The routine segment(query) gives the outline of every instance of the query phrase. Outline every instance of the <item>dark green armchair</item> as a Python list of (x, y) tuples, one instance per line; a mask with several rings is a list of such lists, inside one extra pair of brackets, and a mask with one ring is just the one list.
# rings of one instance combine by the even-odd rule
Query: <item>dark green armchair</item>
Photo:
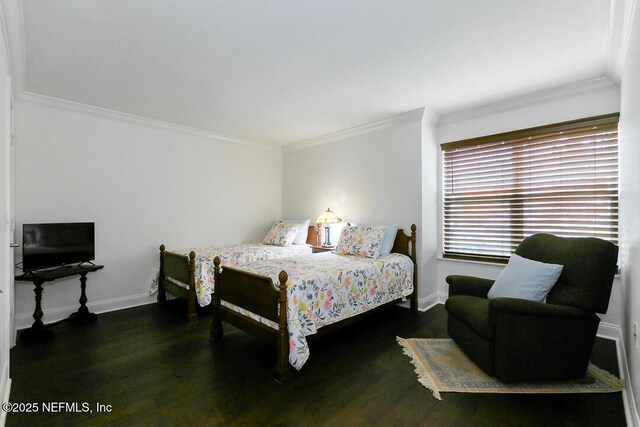
[(611, 242), (594, 238), (563, 238), (547, 234), (535, 234), (523, 240), (517, 248), (515, 253), (525, 258), (550, 264), (562, 264), (563, 268), (560, 277), (547, 296), (546, 303), (513, 298), (503, 298), (487, 299), (487, 293), (493, 284), (493, 280), (457, 275), (448, 276), (446, 280), (449, 285), (449, 296), (445, 306), (448, 312), (447, 326), (449, 335), (470, 358), (488, 374), (505, 382), (572, 379), (583, 378), (586, 373), (600, 319), (595, 313), (606, 313), (617, 264), (618, 247)]

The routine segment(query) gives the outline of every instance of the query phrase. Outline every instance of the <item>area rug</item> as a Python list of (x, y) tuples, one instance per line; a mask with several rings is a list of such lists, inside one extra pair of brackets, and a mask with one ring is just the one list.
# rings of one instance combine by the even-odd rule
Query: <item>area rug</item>
[(410, 357), (420, 383), (433, 392), (434, 397), (441, 400), (440, 392), (487, 393), (518, 393), (527, 394), (560, 393), (605, 393), (621, 391), (625, 386), (622, 380), (590, 363), (586, 380), (571, 381), (539, 382), (505, 384), (494, 378), (489, 376), (473, 363), (451, 339), (404, 339), (397, 336), (397, 341), (403, 348), (403, 353)]

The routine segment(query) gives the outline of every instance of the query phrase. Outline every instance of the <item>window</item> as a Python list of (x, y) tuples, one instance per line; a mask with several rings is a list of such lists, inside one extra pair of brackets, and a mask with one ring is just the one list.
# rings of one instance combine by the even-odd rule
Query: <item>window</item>
[(443, 144), (443, 251), (444, 257), (500, 261), (506, 260), (523, 238), (535, 233), (547, 233), (569, 237), (598, 237), (618, 243), (618, 164), (617, 131), (619, 113)]

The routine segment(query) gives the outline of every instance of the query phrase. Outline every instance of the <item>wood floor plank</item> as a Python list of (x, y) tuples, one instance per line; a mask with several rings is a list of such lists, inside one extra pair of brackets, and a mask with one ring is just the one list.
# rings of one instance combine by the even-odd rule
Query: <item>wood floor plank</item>
[[(276, 360), (274, 348), (226, 324), (225, 339), (219, 343), (208, 342), (210, 317), (204, 316), (191, 323), (185, 321), (183, 304), (178, 301), (161, 306), (154, 304), (100, 315), (96, 324), (81, 326), (63, 323), (54, 326), (57, 336), (51, 343), (25, 344), (20, 342), (11, 351), (11, 402), (72, 402), (111, 405), (111, 412), (76, 413), (64, 411), (57, 413), (8, 414), (7, 426), (58, 425), (293, 425), (297, 426), (336, 425), (522, 426), (625, 425), (621, 394), (577, 395), (514, 395), (443, 393), (441, 402), (418, 382), (413, 366), (396, 341), (396, 336), (446, 338), (446, 312), (441, 304), (423, 313), (414, 313), (399, 307), (393, 307), (342, 330), (310, 341), (311, 356), (307, 364), (284, 385), (277, 384), (271, 377)], [(593, 362), (613, 373), (618, 373), (615, 343), (598, 338), (594, 351)]]

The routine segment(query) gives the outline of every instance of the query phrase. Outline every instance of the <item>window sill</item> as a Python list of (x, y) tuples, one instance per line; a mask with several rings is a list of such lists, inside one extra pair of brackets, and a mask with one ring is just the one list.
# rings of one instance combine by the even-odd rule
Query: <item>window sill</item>
[(507, 265), (504, 263), (485, 261), (470, 260), (453, 258), (446, 258), (441, 256), (437, 256), (437, 261), (452, 262), (457, 263), (474, 264), (478, 265), (497, 266), (501, 266), (503, 267)]
[[(438, 255), (437, 260), (439, 262), (443, 261), (445, 262), (449, 262), (480, 265), (493, 266), (499, 266), (504, 267), (507, 265), (503, 263), (484, 261), (479, 261), (460, 259), (450, 258), (446, 258)], [(614, 278), (619, 279), (621, 270), (618, 266)]]

